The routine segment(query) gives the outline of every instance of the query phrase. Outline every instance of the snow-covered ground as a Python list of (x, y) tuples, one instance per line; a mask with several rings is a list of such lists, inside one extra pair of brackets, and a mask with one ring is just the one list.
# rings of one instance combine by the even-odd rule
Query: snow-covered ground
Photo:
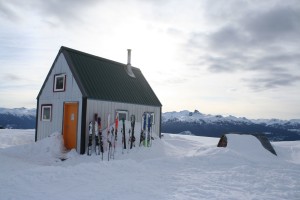
[[(132, 200), (149, 199), (287, 199), (300, 199), (300, 141), (288, 142), (277, 142), (271, 143), (279, 156), (274, 155), (263, 149), (257, 140), (251, 136), (244, 137), (236, 135), (228, 137), (228, 148), (217, 148), (218, 138), (212, 138), (182, 135), (164, 134), (163, 139), (155, 139), (151, 148), (137, 147), (123, 154), (118, 150), (114, 160), (108, 161), (101, 161), (100, 156), (92, 155), (93, 156), (80, 155), (73, 151), (63, 154), (61, 135), (57, 133), (34, 144), (34, 130), (0, 130), (0, 199), (39, 199), (90, 199), (128, 199)], [(60, 158), (68, 158), (62, 162)]]

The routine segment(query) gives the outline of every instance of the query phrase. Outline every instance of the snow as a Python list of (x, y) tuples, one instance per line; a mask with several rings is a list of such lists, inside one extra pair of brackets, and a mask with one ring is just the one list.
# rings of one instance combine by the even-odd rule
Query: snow
[[(136, 147), (123, 155), (119, 149), (114, 160), (108, 161), (101, 161), (100, 157), (94, 154), (90, 156), (77, 154), (74, 150), (67, 152), (63, 149), (61, 133), (54, 133), (49, 137), (34, 143), (34, 130), (0, 130), (0, 199), (89, 199), (199, 199), (300, 199), (300, 141), (286, 142), (273, 142), (272, 144), (278, 155), (274, 156), (263, 148), (256, 138), (249, 136), (240, 136), (236, 135), (230, 136), (227, 148), (220, 148), (216, 147), (219, 139), (186, 135), (164, 134), (163, 139), (155, 139), (151, 148), (141, 147)], [(65, 161), (60, 160), (67, 157)]]

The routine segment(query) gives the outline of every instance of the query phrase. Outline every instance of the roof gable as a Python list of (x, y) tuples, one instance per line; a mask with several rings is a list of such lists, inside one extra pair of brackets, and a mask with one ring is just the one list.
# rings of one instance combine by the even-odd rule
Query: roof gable
[(110, 60), (99, 57), (89, 54), (65, 47), (62, 46), (59, 53), (63, 53), (78, 85), (84, 97), (95, 99), (136, 104), (157, 106), (161, 106), (161, 104), (140, 70), (132, 66), (132, 70), (135, 75), (135, 78), (128, 75), (126, 71), (126, 67), (127, 65)]

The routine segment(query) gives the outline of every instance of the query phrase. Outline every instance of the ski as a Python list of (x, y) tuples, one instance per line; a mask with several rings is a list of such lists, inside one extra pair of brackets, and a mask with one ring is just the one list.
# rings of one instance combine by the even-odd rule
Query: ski
[(124, 153), (124, 149), (126, 149), (126, 142), (125, 127), (125, 120), (126, 119), (122, 118), (122, 141), (123, 145), (121, 146), (123, 146), (122, 151), (122, 153)]
[(135, 138), (134, 134), (135, 120), (135, 115), (131, 115), (131, 129), (130, 144), (130, 148), (131, 150), (134, 145), (135, 147)]
[(88, 140), (88, 146), (87, 155), (91, 156), (92, 152), (92, 143), (93, 129), (93, 124), (92, 120), (89, 124)]
[(145, 138), (144, 139), (144, 146), (147, 147), (148, 136), (147, 129), (148, 123), (147, 125), (148, 119), (147, 121), (148, 117), (148, 113), (145, 113), (144, 119), (144, 123), (143, 126)]
[(102, 132), (101, 127), (102, 129), (101, 124), (101, 119), (99, 116), (97, 120), (98, 124), (98, 130), (99, 134), (98, 132), (99, 138), (100, 147), (101, 157), (102, 161), (103, 159), (103, 155), (104, 151), (103, 144)]
[(110, 114), (108, 114), (107, 130), (107, 136), (108, 150), (108, 160), (109, 162), (111, 152), (112, 144), (110, 140), (110, 136), (109, 138), (110, 134)]
[(152, 123), (151, 116), (152, 115), (148, 114), (148, 120), (147, 127), (148, 125), (147, 136), (147, 147), (150, 147), (151, 146), (150, 142), (151, 144), (151, 129)]
[(114, 143), (113, 147), (114, 145), (113, 157), (114, 159), (114, 155), (116, 151), (117, 143), (117, 137), (118, 127), (119, 117), (118, 113), (116, 113), (115, 124), (115, 129), (114, 140), (113, 139)]
[(144, 145), (145, 139), (145, 135), (146, 137), (145, 133), (146, 129), (145, 131), (146, 127), (146, 115), (145, 112), (142, 116), (141, 123), (141, 128), (140, 141), (139, 146)]
[(131, 128), (129, 128), (128, 133), (128, 140), (127, 153), (129, 153), (130, 146), (131, 134)]
[(111, 148), (110, 149), (111, 153), (110, 151), (110, 158), (113, 158), (114, 160), (114, 156), (115, 146), (113, 145), (114, 143), (114, 127), (111, 127), (111, 131), (110, 132), (111, 136), (110, 141)]
[(99, 140), (98, 121), (98, 115), (99, 114), (95, 113), (94, 118), (93, 130), (95, 137), (95, 151), (96, 155), (100, 155), (100, 147)]

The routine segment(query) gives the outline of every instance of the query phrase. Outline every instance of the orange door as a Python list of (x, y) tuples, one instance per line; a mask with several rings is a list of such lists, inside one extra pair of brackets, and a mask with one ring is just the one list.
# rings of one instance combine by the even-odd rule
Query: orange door
[(76, 148), (76, 141), (77, 131), (78, 113), (78, 103), (65, 103), (64, 106), (64, 113), (63, 128), (63, 132), (64, 144), (67, 149), (71, 149)]

